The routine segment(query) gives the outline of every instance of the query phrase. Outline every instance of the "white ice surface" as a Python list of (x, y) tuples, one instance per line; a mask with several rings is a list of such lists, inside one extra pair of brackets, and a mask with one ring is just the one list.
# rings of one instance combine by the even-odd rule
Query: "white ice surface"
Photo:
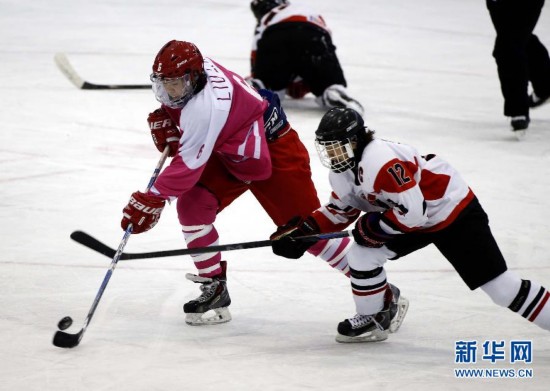
[[(254, 20), (247, 1), (227, 0), (176, 1), (82, 0), (18, 1), (0, 0), (0, 185), (0, 390), (455, 390), (547, 390), (550, 386), (550, 335), (512, 312), (494, 305), (481, 291), (471, 292), (433, 246), (387, 266), (389, 279), (400, 287), (412, 304), (401, 330), (383, 343), (346, 345), (334, 342), (336, 323), (355, 313), (348, 280), (311, 256), (295, 262), (275, 257), (268, 248), (227, 253), (233, 322), (215, 327), (185, 326), (182, 304), (199, 293), (183, 276), (195, 270), (189, 257), (120, 262), (79, 347), (65, 351), (50, 344), (59, 319), (69, 314), (76, 321), (69, 332), (78, 331), (109, 266), (109, 260), (69, 240), (69, 233), (80, 228), (115, 247), (123, 236), (119, 226), (122, 209), (131, 192), (145, 187), (158, 158), (144, 119), (157, 106), (151, 91), (78, 91), (54, 66), (53, 55), (64, 51), (82, 77), (96, 83), (147, 83), (153, 57), (164, 43), (173, 38), (194, 41), (205, 54), (246, 76)], [(492, 51), (494, 32), (483, 0), (308, 1), (322, 12), (332, 29), (351, 93), (364, 103), (367, 122), (381, 137), (412, 144), (425, 153), (435, 152), (453, 163), (470, 183), (491, 218), (491, 226), (512, 271), (550, 287), (550, 104), (531, 112), (532, 122), (525, 141), (515, 141), (505, 116)], [(464, 368), (532, 368), (532, 379), (455, 379), (455, 340), (516, 340), (533, 340), (534, 359), (530, 366), (481, 362)], [(275, 228), (253, 198), (245, 195), (219, 216), (220, 243), (264, 240)], [(323, 201), (329, 193), (326, 170), (319, 163), (313, 147), (313, 133), (323, 113), (308, 96), (303, 102), (286, 101), (287, 114), (311, 153), (314, 178)], [(130, 238), (126, 250), (132, 252), (184, 247), (174, 207), (167, 207), (158, 226), (149, 233)], [(550, 13), (546, 7), (535, 31), (550, 48)]]

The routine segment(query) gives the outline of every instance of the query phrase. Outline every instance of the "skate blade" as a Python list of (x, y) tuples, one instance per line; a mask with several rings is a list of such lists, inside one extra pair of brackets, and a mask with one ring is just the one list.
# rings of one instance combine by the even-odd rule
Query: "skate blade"
[(336, 336), (335, 341), (341, 343), (354, 343), (375, 342), (382, 341), (388, 338), (388, 330), (382, 330), (376, 329), (376, 330), (356, 336), (352, 337), (343, 335), (339, 333)]
[[(207, 325), (211, 325), (225, 323), (229, 322), (232, 318), (230, 313), (227, 307), (223, 307), (214, 309), (205, 313), (187, 313), (185, 321), (188, 325), (196, 326)], [(214, 314), (211, 313), (214, 312)]]
[(409, 300), (402, 296), (400, 296), (397, 303), (398, 307), (398, 311), (397, 316), (394, 317), (391, 322), (389, 330), (390, 333), (395, 333), (400, 327), (405, 317), (408, 310), (409, 304)]
[(516, 135), (516, 140), (521, 141), (525, 140), (525, 136), (527, 135), (527, 132), (523, 130), (518, 130), (514, 132), (515, 137)]
[(516, 140), (521, 141), (525, 139), (527, 134), (526, 129), (523, 130), (513, 131), (514, 135), (516, 139)]

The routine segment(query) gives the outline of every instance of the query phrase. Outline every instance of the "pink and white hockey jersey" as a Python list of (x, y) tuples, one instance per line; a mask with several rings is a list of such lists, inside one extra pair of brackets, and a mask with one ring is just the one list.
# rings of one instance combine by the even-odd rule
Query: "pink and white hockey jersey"
[(257, 92), (246, 84), (242, 78), (208, 58), (204, 58), (204, 64), (207, 80), (206, 86), (181, 109), (164, 108), (181, 130), (180, 146), (178, 152), (169, 165), (158, 177), (150, 192), (166, 198), (177, 197), (192, 188), (198, 181), (210, 156), (216, 152), (230, 173), (242, 181), (265, 180), (271, 175), (271, 162), (263, 126), (263, 112), (268, 104)]
[(333, 191), (330, 202), (319, 209), (316, 213), (321, 213), (334, 224), (347, 224), (357, 217), (360, 211), (366, 212), (377, 211), (384, 213), (380, 225), (387, 233), (396, 234), (417, 231), (432, 232), (448, 226), (475, 196), (456, 170), (444, 160), (435, 155), (421, 156), (417, 150), (410, 146), (379, 139), (375, 139), (366, 146), (358, 166), (357, 185), (352, 169), (340, 174), (331, 172), (329, 177)]

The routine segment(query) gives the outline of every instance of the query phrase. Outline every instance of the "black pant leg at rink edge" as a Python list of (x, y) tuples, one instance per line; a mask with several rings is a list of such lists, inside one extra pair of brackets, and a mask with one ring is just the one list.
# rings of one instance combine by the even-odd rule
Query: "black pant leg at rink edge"
[(295, 76), (301, 76), (309, 87), (315, 96), (320, 96), (327, 87), (334, 84), (347, 86), (342, 69), (335, 52), (336, 48), (333, 44), (330, 35), (324, 30), (309, 23), (301, 22), (285, 22), (276, 24), (267, 28), (258, 42), (254, 72), (255, 77), (263, 81), (266, 87), (275, 91), (285, 89)]
[(485, 0), (497, 35), (494, 46), (493, 55), (496, 61), (499, 79), (504, 100), (504, 115), (509, 116), (527, 115), (529, 111), (528, 104), (528, 81), (532, 82), (535, 93), (540, 97), (548, 96), (550, 92), (550, 60), (547, 50), (533, 33), (544, 4), (544, 0)]
[(470, 203), (451, 225), (440, 231), (432, 233), (417, 233), (400, 235), (386, 246), (398, 254), (396, 259), (433, 243), (452, 265), (469, 288), (473, 290), (490, 281), (507, 270), (506, 263), (490, 229), (487, 215), (476, 197)]

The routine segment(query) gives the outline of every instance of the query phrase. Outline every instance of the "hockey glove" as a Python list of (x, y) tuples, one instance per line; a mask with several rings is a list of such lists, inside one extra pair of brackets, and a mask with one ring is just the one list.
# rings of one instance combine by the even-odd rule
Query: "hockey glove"
[(298, 77), (292, 81), (287, 87), (286, 92), (291, 98), (295, 99), (299, 99), (303, 98), (306, 94), (310, 92), (310, 89), (308, 85), (299, 77)]
[(263, 115), (265, 132), (267, 140), (271, 141), (275, 140), (288, 132), (291, 128), (280, 102), (278, 94), (270, 90), (264, 89), (259, 89), (258, 91), (263, 98), (268, 102), (268, 106), (265, 110)]
[(149, 114), (147, 119), (153, 140), (157, 149), (161, 152), (163, 152), (166, 146), (169, 145), (169, 156), (172, 157), (176, 155), (179, 147), (179, 142), (181, 135), (180, 131), (175, 125), (167, 113), (163, 108), (160, 108)]
[(369, 212), (360, 217), (357, 221), (355, 227), (352, 231), (352, 234), (356, 242), (360, 245), (366, 247), (377, 248), (381, 247), (389, 240), (393, 237), (393, 235), (386, 233), (380, 226), (381, 213), (373, 212)]
[(127, 206), (123, 210), (123, 217), (121, 223), (122, 230), (126, 230), (129, 224), (132, 224), (132, 233), (137, 234), (148, 231), (155, 226), (160, 218), (163, 209), (165, 205), (165, 200), (159, 197), (147, 194), (138, 191), (133, 193)]
[(278, 228), (278, 229), (275, 233), (271, 235), (272, 245), (273, 252), (277, 255), (292, 259), (298, 259), (312, 246), (319, 241), (319, 239), (297, 240), (294, 238), (302, 236), (318, 234), (321, 232), (318, 224), (314, 218), (310, 216), (303, 218), (299, 216), (295, 216), (286, 224)]

